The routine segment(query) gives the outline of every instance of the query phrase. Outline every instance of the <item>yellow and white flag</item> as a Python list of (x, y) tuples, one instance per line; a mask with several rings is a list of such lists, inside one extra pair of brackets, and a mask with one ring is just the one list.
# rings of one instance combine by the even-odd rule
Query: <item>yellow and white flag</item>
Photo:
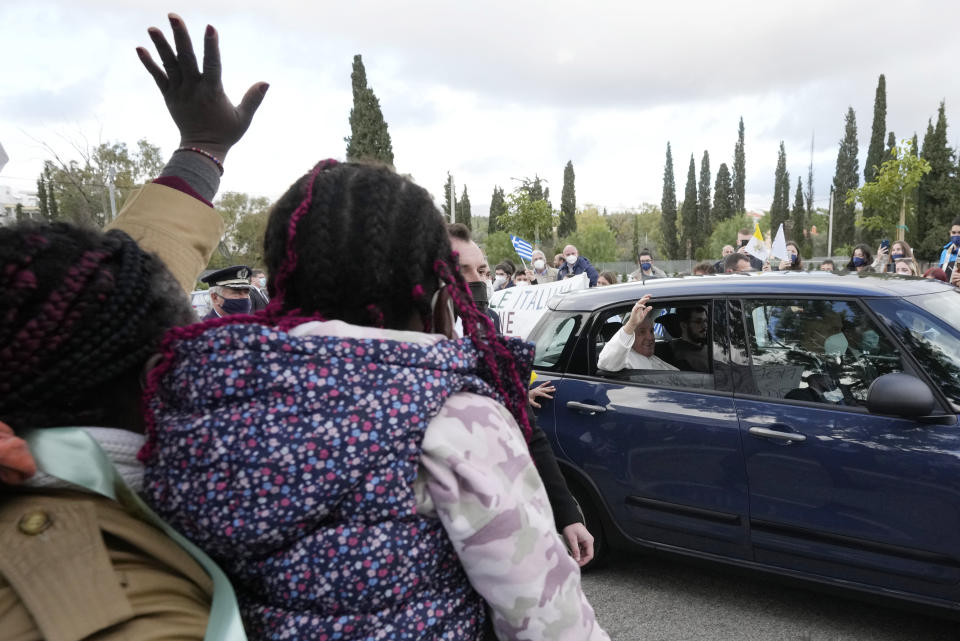
[(768, 257), (768, 250), (758, 223), (755, 223), (755, 230), (753, 235), (745, 248), (746, 252), (762, 261)]

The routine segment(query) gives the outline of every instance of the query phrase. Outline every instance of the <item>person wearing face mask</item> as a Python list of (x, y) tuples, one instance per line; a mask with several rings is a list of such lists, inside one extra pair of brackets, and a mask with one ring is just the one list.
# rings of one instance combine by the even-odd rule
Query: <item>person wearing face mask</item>
[(911, 258), (900, 258), (895, 260), (894, 273), (903, 276), (919, 276), (919, 272), (915, 261)]
[(873, 258), (869, 247), (863, 244), (858, 244), (854, 249), (851, 258), (846, 267), (846, 271), (850, 273), (859, 273), (870, 268)]
[(532, 285), (531, 280), (528, 271), (518, 270), (514, 276), (513, 283), (515, 287), (526, 287)]
[(514, 286), (513, 277), (516, 271), (515, 266), (509, 261), (504, 261), (497, 264), (494, 271), (494, 279), (493, 283), (494, 291), (500, 291)]
[(240, 265), (228, 267), (211, 273), (203, 277), (201, 281), (209, 285), (212, 309), (202, 320), (208, 320), (236, 314), (247, 314), (251, 312), (250, 284), (249, 280), (251, 271), (249, 267)]
[(960, 251), (960, 217), (952, 222), (950, 230), (950, 240), (942, 249), (938, 264), (941, 269), (945, 272), (949, 280), (956, 266), (958, 255)]
[(630, 274), (629, 280), (634, 281), (639, 280), (643, 281), (649, 278), (662, 278), (666, 277), (666, 273), (662, 270), (654, 265), (651, 253), (649, 249), (643, 248), (638, 255), (638, 260), (639, 266), (637, 270)]
[(257, 269), (252, 272), (250, 280), (250, 289), (251, 311), (255, 313), (265, 308), (269, 302), (269, 298), (267, 294), (266, 283), (266, 274), (261, 270)]
[(555, 282), (557, 278), (558, 269), (547, 265), (544, 253), (539, 250), (532, 251), (532, 275), (534, 284), (545, 284)]
[(778, 271), (803, 271), (804, 268), (800, 254), (799, 246), (795, 243), (791, 241), (786, 243), (786, 249), (790, 259), (781, 260), (778, 267), (775, 269)]
[(897, 261), (904, 260), (914, 261), (914, 257), (912, 249), (906, 241), (894, 241), (888, 250), (882, 247), (878, 251), (876, 259), (873, 266), (878, 272), (896, 273), (896, 265)]
[(576, 247), (572, 245), (568, 245), (564, 247), (563, 253), (565, 264), (558, 270), (557, 279), (559, 280), (581, 274), (586, 273), (588, 277), (590, 287), (595, 287), (599, 276), (598, 272), (585, 257), (580, 256)]

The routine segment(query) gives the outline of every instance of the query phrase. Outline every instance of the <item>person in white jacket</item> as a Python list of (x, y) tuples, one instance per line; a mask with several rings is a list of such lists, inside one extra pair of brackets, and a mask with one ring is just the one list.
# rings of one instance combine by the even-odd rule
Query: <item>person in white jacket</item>
[(676, 370), (678, 369), (654, 355), (655, 342), (652, 309), (648, 304), (652, 296), (646, 294), (634, 306), (627, 321), (606, 344), (601, 351), (598, 360), (598, 368), (608, 371), (618, 371), (625, 368), (633, 369)]

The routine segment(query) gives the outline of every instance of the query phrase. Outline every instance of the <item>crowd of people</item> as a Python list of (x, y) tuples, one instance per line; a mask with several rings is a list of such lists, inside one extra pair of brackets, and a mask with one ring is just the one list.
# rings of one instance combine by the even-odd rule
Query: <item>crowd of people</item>
[[(201, 68), (182, 19), (171, 13), (172, 47), (159, 29), (149, 29), (161, 64), (142, 48), (137, 53), (161, 91), (182, 141), (159, 177), (136, 193), (105, 232), (34, 221), (0, 229), (0, 270), (12, 304), (0, 319), (0, 348), (7, 364), (0, 375), (0, 534), (18, 553), (0, 555), (0, 638), (199, 639), (218, 627), (212, 638), (607, 639), (580, 587), (579, 566), (590, 560), (593, 543), (530, 407), (553, 390), (547, 383), (530, 390), (532, 347), (500, 335), (486, 306), (489, 266), (464, 227), (447, 225), (427, 192), (390, 167), (324, 159), (293, 183), (271, 210), (264, 240), (265, 270), (236, 266), (207, 274), (212, 312), (198, 323), (186, 298), (223, 234), (223, 222), (211, 207), (227, 153), (247, 129), (269, 86), (257, 82), (235, 108), (222, 91), (216, 29), (207, 26)], [(595, 284), (597, 272), (571, 245), (553, 274), (540, 253), (533, 280), (586, 273)], [(347, 279), (337, 270), (361, 250), (376, 266)]]

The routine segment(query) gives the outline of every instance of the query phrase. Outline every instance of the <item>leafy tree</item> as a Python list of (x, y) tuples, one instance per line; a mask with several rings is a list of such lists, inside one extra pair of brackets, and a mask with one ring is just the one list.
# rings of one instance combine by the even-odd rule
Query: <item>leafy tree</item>
[(956, 167), (954, 152), (947, 144), (947, 123), (945, 113), (945, 104), (941, 101), (936, 126), (929, 122), (923, 145), (921, 157), (929, 163), (931, 170), (921, 179), (918, 189), (918, 201), (916, 213), (916, 230), (914, 235), (915, 255), (925, 256), (932, 260), (936, 259), (945, 240), (949, 226), (954, 216), (958, 193)]
[(770, 218), (771, 232), (775, 234), (781, 224), (786, 223), (790, 215), (790, 207), (789, 196), (790, 184), (789, 173), (786, 168), (786, 158), (784, 142), (780, 141), (777, 165), (775, 175), (774, 195), (769, 214)]
[(533, 202), (544, 200), (544, 195), (542, 181), (536, 173), (533, 180), (525, 179), (521, 182), (527, 191), (530, 199)]
[(858, 144), (855, 111), (850, 106), (845, 118), (845, 134), (839, 145), (836, 169), (833, 181), (833, 186), (835, 191), (834, 212), (834, 247), (853, 245), (855, 238), (854, 230), (856, 214), (854, 203), (846, 200), (847, 194), (859, 186)]
[(144, 140), (139, 140), (136, 151), (131, 151), (124, 142), (102, 143), (92, 148), (76, 148), (82, 160), (66, 160), (47, 145), (47, 150), (54, 158), (44, 162), (43, 176), (46, 189), (46, 211), (43, 215), (46, 220), (64, 219), (78, 224), (101, 226), (110, 221), (110, 206), (107, 185), (111, 171), (114, 175), (118, 211), (136, 188), (159, 174), (163, 166), (162, 156), (159, 148)]
[(864, 168), (864, 183), (872, 182), (878, 170), (884, 159), (884, 141), (886, 136), (885, 121), (887, 108), (886, 101), (885, 76), (880, 74), (876, 91), (871, 136)]
[(680, 210), (682, 243), (681, 250), (687, 259), (693, 258), (693, 252), (698, 245), (700, 233), (700, 227), (698, 216), (696, 170), (694, 158), (691, 154), (685, 191), (685, 197)]
[(754, 225), (754, 219), (744, 214), (736, 214), (730, 218), (718, 222), (707, 239), (704, 244), (705, 250), (705, 255), (716, 260), (722, 256), (722, 249), (724, 245), (735, 245), (738, 230), (746, 227), (752, 229)]
[(701, 163), (701, 171), (699, 180), (698, 195), (698, 208), (699, 236), (706, 236), (706, 230), (711, 229), (713, 224), (711, 217), (711, 175), (709, 153), (705, 149)]
[(806, 207), (802, 183), (802, 179), (798, 177), (797, 190), (796, 188), (794, 203), (791, 213), (791, 239), (804, 249), (809, 251), (805, 239)]
[(40, 220), (47, 222), (52, 221), (49, 210), (45, 174), (42, 172), (37, 181), (37, 195)]
[(464, 184), (461, 198), (457, 205), (457, 209), (456, 222), (462, 223), (468, 227), (468, 229), (472, 229), (471, 212), (471, 207), (466, 184), (465, 186)]
[(224, 192), (215, 203), (216, 210), (225, 223), (225, 233), (217, 252), (212, 257), (209, 265), (211, 269), (240, 264), (256, 267), (263, 264), (263, 241), (272, 201), (265, 197), (255, 197), (245, 193), (235, 192)]
[(25, 212), (22, 203), (18, 202), (15, 207), (15, 218), (16, 222), (23, 222), (29, 219), (29, 216)]
[[(448, 178), (444, 187), (444, 198), (441, 207), (446, 221), (451, 221), (451, 216), (450, 204), (451, 198), (451, 189), (453, 185), (453, 180), (451, 175), (448, 171)], [(455, 193), (453, 197), (455, 212), (459, 210), (459, 205)]]
[(565, 237), (576, 231), (576, 206), (575, 183), (575, 175), (572, 161), (568, 161), (564, 170), (564, 178), (560, 204), (560, 214), (559, 223), (557, 231), (558, 237)]
[(671, 149), (669, 141), (667, 145), (661, 205), (661, 233), (663, 240), (661, 251), (664, 258), (674, 258), (680, 255), (677, 225), (677, 204), (673, 162)]
[(488, 233), (493, 234), (500, 230), (499, 220), (502, 215), (506, 213), (507, 209), (504, 192), (501, 187), (495, 186), (492, 194), (489, 212)]
[(847, 200), (862, 202), (865, 212), (870, 211), (871, 215), (864, 215), (860, 222), (867, 229), (883, 233), (892, 237), (894, 231), (898, 240), (904, 240), (908, 210), (912, 209), (914, 201), (914, 194), (923, 177), (931, 171), (931, 164), (925, 159), (916, 157), (912, 152), (910, 141), (904, 140), (901, 147), (895, 149), (895, 158), (883, 163), (874, 180), (849, 193)]
[(738, 138), (734, 152), (734, 163), (732, 175), (733, 197), (733, 207), (735, 213), (745, 213), (745, 130), (742, 116), (739, 121)]
[(354, 55), (352, 75), (353, 104), (349, 119), (352, 134), (344, 139), (347, 144), (346, 155), (349, 160), (375, 160), (392, 166), (395, 162), (388, 126), (383, 117), (379, 102), (372, 89), (368, 87), (365, 69), (360, 55)]
[(580, 213), (577, 217), (577, 231), (560, 241), (562, 245), (572, 244), (577, 247), (579, 253), (594, 263), (612, 261), (616, 259), (617, 253), (617, 245), (615, 235), (603, 217), (598, 214), (595, 207)]
[(499, 231), (488, 235), (481, 247), (484, 251), (492, 271), (494, 266), (501, 261), (508, 259), (515, 264), (519, 264), (519, 259), (509, 237), (508, 233), (503, 231)]
[(529, 189), (524, 186), (520, 186), (506, 198), (507, 210), (498, 217), (498, 223), (501, 229), (528, 240), (533, 240), (536, 244), (541, 232), (551, 234), (556, 221), (556, 216), (543, 199), (532, 200)]
[(722, 163), (718, 170), (714, 190), (714, 194), (712, 212), (712, 226), (729, 218), (734, 215), (734, 211), (731, 177), (726, 163)]

